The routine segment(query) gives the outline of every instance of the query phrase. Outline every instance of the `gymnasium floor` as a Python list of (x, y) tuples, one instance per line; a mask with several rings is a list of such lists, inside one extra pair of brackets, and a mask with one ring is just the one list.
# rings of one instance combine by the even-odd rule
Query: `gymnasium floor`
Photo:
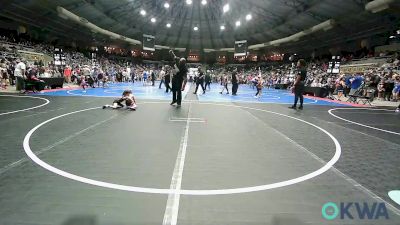
[[(83, 93), (79, 90), (64, 90), (28, 96), (0, 95), (0, 122), (2, 141), (0, 147), (0, 225), (17, 224), (81, 225), (176, 224), (236, 224), (297, 225), (344, 224), (391, 225), (400, 224), (400, 205), (388, 197), (388, 191), (400, 190), (400, 115), (386, 109), (357, 108), (330, 101), (307, 99), (303, 112), (287, 109), (293, 98), (287, 91), (265, 90), (262, 98), (254, 100), (251, 87), (240, 86), (237, 98), (219, 94), (220, 87), (214, 84), (206, 95), (193, 95), (193, 86), (187, 88), (182, 108), (170, 107), (170, 97), (157, 87), (123, 85), (114, 85), (107, 89), (95, 88)], [(354, 218), (327, 220), (321, 216), (321, 207), (328, 202), (340, 203), (357, 202), (361, 204), (385, 203), (389, 219), (380, 218), (376, 220), (359, 219), (355, 208), (350, 209)], [(121, 110), (104, 110), (98, 107), (108, 104), (128, 86), (132, 88), (138, 99), (139, 108), (136, 112)]]

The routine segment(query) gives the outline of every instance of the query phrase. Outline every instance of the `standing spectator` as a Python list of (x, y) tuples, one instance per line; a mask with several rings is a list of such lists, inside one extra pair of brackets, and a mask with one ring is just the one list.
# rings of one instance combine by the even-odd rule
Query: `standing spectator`
[(364, 80), (364, 78), (359, 74), (355, 74), (353, 78), (351, 79), (350, 80), (351, 85), (349, 86), (351, 87), (349, 95), (355, 95), (355, 94), (360, 87), (361, 87)]
[(152, 70), (150, 71), (151, 77), (152, 86), (155, 86), (155, 82), (156, 78), (155, 72)]
[(205, 76), (205, 87), (207, 90), (207, 85), (209, 90), (210, 90), (211, 78), (210, 71), (208, 70)]
[(133, 68), (132, 67), (130, 71), (132, 72), (130, 72), (131, 80), (134, 85), (135, 81), (135, 69)]
[(232, 73), (232, 95), (236, 96), (237, 94), (238, 86), (239, 86), (238, 82), (237, 67)]
[(392, 96), (392, 91), (394, 88), (394, 81), (390, 75), (386, 75), (385, 84), (384, 86), (385, 92), (384, 98), (388, 101), (390, 101)]
[(64, 76), (65, 80), (67, 83), (71, 83), (71, 80), (72, 70), (70, 66), (66, 66), (64, 70)]
[(21, 92), (19, 93), (25, 93), (25, 79), (26, 65), (23, 60), (17, 59), (16, 62), (17, 64), (14, 71), (14, 75), (16, 78), (16, 90), (19, 91)]
[(342, 76), (340, 76), (336, 81), (335, 86), (336, 84), (336, 91), (338, 96), (338, 100), (340, 101), (342, 96), (343, 96), (344, 88), (346, 86), (345, 83), (345, 78)]
[(304, 99), (303, 95), (305, 86), (305, 81), (307, 76), (307, 72), (306, 63), (304, 59), (300, 59), (297, 63), (297, 66), (299, 70), (293, 85), (292, 90), (293, 91), (295, 95), (294, 102), (293, 106), (292, 106), (288, 108), (294, 109), (298, 108), (297, 107), (298, 100), (300, 99), (300, 104), (299, 109), (302, 110), (303, 108), (303, 103)]
[(147, 81), (148, 75), (146, 70), (143, 70), (142, 79), (143, 86), (144, 85), (148, 84), (147, 83)]
[(165, 73), (166, 75), (164, 68), (162, 68), (159, 74), (160, 84), (159, 83), (159, 88), (160, 90), (162, 86), (165, 81)]
[(7, 63), (6, 65), (5, 59), (2, 59), (0, 62), (0, 87), (6, 89), (7, 89), (8, 84), (9, 80), (7, 68)]
[(170, 92), (169, 91), (169, 90), (172, 91), (171, 86), (170, 88), (171, 75), (172, 71), (170, 66), (168, 64), (165, 68), (164, 84), (165, 84), (166, 89), (166, 93)]

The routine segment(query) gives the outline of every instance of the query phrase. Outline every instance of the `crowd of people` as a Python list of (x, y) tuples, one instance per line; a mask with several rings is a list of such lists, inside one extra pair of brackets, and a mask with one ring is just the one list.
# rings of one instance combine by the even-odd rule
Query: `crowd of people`
[[(110, 82), (140, 82), (144, 85), (155, 85), (156, 80), (160, 80), (159, 89), (164, 85), (167, 92), (171, 90), (171, 82), (174, 71), (173, 65), (132, 63), (128, 58), (118, 59), (100, 55), (95, 62), (80, 52), (72, 50), (64, 50), (65, 65), (61, 66), (50, 64), (46, 65), (41, 61), (29, 61), (18, 55), (17, 49), (32, 49), (38, 52), (50, 55), (53, 47), (45, 44), (21, 40), (17, 41), (11, 37), (0, 36), (0, 68), (1, 88), (15, 85), (18, 91), (25, 92), (25, 83), (30, 84), (34, 91), (42, 91), (45, 85), (41, 78), (58, 77), (64, 77), (66, 83), (80, 85), (85, 89), (87, 86), (94, 87), (104, 87)], [(331, 97), (336, 93), (338, 101), (352, 94), (361, 89), (358, 94), (367, 95), (374, 95), (379, 99), (385, 101), (398, 101), (400, 96), (400, 78), (399, 71), (392, 68), (400, 68), (400, 57), (397, 53), (387, 59), (386, 63), (360, 73), (350, 74), (339, 73), (335, 74), (327, 73), (327, 62), (319, 61), (309, 62), (305, 68), (307, 75), (304, 81), (306, 86), (328, 88)], [(277, 65), (250, 65), (243, 66), (231, 65), (219, 66), (215, 65), (187, 66), (197, 68), (196, 72), (188, 74), (188, 79), (196, 81), (196, 91), (201, 86), (204, 95), (207, 87), (213, 82), (222, 84), (221, 95), (225, 90), (229, 94), (228, 84), (232, 84), (231, 95), (237, 95), (239, 84), (247, 84), (256, 89), (255, 97), (261, 97), (262, 88), (273, 88), (279, 84), (288, 89), (294, 86), (297, 72), (295, 62)], [(10, 48), (10, 44), (14, 44), (15, 48)], [(343, 63), (350, 60), (346, 59)]]

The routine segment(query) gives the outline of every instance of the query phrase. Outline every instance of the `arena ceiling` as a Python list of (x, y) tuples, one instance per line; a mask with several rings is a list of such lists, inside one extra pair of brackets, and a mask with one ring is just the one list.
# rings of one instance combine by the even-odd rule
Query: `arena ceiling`
[[(309, 28), (333, 18), (336, 22), (335, 28), (304, 37), (297, 43), (291, 43), (287, 46), (303, 47), (308, 46), (317, 47), (343, 41), (351, 37), (360, 38), (375, 33), (394, 29), (399, 20), (399, 2), (395, 0), (390, 9), (380, 13), (372, 13), (365, 10), (365, 5), (369, 0), (207, 0), (205, 5), (201, 4), (202, 0), (192, 0), (192, 4), (187, 4), (185, 0), (50, 0), (2, 0), (0, 15), (31, 26), (39, 27), (61, 37), (66, 37), (77, 40), (96, 41), (97, 44), (110, 42), (106, 38), (72, 22), (59, 17), (56, 8), (60, 6), (100, 27), (121, 35), (141, 41), (143, 33), (156, 36), (156, 44), (166, 46), (190, 49), (209, 49), (232, 48), (235, 40), (248, 40), (249, 45), (263, 43), (286, 37)], [(229, 11), (223, 14), (223, 6), (229, 2)], [(248, 13), (252, 17), (250, 21), (245, 20)], [(237, 28), (236, 21), (241, 20), (241, 25)], [(164, 6), (165, 2), (169, 2), (169, 9)], [(146, 15), (141, 15), (141, 10), (146, 11)], [(156, 18), (155, 23), (151, 22), (151, 18)], [(170, 28), (166, 27), (167, 22), (171, 24)], [(226, 29), (221, 30), (222, 24)], [(194, 27), (198, 28), (197, 32)]]

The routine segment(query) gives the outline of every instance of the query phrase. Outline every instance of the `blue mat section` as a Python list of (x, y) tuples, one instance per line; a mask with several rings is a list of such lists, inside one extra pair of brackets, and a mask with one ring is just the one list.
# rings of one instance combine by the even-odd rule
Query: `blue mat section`
[[(257, 91), (254, 87), (254, 89), (248, 85), (240, 85), (236, 96), (231, 96), (231, 85), (227, 86), (230, 92), (230, 95), (226, 94), (226, 89), (221, 95), (222, 86), (218, 84), (212, 84), (209, 92), (207, 89), (206, 95), (198, 94), (199, 101), (218, 102), (237, 102), (260, 103), (264, 103), (287, 104), (293, 104), (294, 97), (289, 90), (285, 90), (271, 89), (263, 88), (263, 92), (260, 98), (256, 98), (254, 97)], [(321, 100), (316, 100), (304, 98), (304, 104), (328, 105), (333, 106), (343, 106), (343, 104)], [(199, 94), (202, 91), (198, 91)]]
[[(293, 103), (293, 96), (289, 91), (285, 90), (268, 89), (264, 88), (262, 96), (259, 98), (253, 98), (257, 90), (247, 85), (240, 85), (238, 91), (237, 96), (227, 95), (225, 90), (224, 94), (219, 94), (223, 87), (218, 84), (211, 84), (211, 90), (207, 90), (206, 94), (201, 94), (201, 87), (198, 93), (198, 99), (202, 102), (237, 102), (260, 103), (291, 104)], [(134, 95), (139, 99), (171, 100), (171, 93), (165, 93), (165, 88), (159, 89), (159, 82), (154, 86), (143, 86), (143, 83), (136, 82), (135, 84), (129, 83), (121, 83), (111, 84), (106, 88), (88, 88), (85, 93), (82, 89), (72, 90), (63, 90), (41, 93), (37, 95), (58, 96), (81, 96), (104, 97), (117, 97), (121, 96), (122, 92), (127, 89), (133, 90)], [(304, 98), (304, 104), (326, 105), (335, 106), (343, 106), (343, 104), (321, 100), (315, 100)], [(184, 98), (190, 89), (189, 84), (183, 93)], [(229, 91), (231, 91), (231, 85), (229, 85)]]
[[(63, 90), (41, 93), (38, 95), (57, 96), (71, 96), (106, 97), (120, 97), (123, 91), (128, 89), (133, 91), (134, 96), (139, 99), (145, 99), (168, 100), (172, 100), (171, 93), (166, 93), (164, 85), (161, 90), (158, 83), (154, 86), (144, 85), (139, 82), (135, 82), (134, 84), (130, 83), (121, 83), (109, 84), (109, 86), (105, 88), (87, 88), (85, 93), (83, 89), (71, 90)], [(183, 93), (183, 97), (185, 97), (191, 87), (187, 86), (185, 91)]]

